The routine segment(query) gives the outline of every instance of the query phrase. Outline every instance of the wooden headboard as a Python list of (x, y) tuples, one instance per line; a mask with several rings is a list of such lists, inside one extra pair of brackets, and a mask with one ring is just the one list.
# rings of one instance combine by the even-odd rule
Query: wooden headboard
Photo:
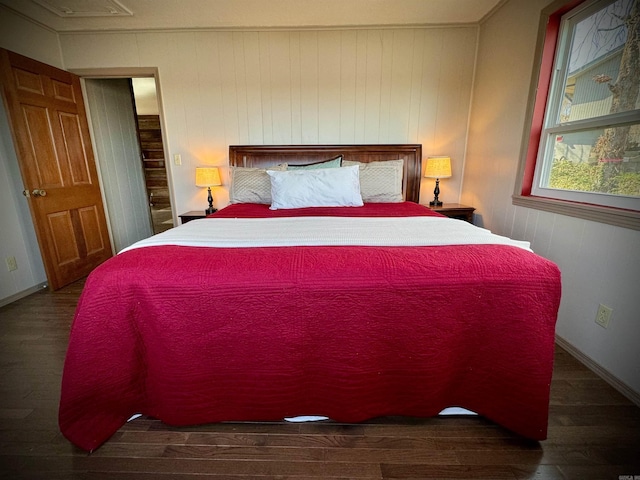
[(263, 168), (283, 163), (294, 165), (307, 164), (330, 160), (340, 155), (346, 160), (366, 163), (375, 161), (404, 160), (403, 189), (405, 200), (418, 203), (420, 191), (422, 148), (421, 144), (397, 144), (393, 145), (246, 145), (242, 146), (234, 145), (229, 146), (229, 166), (257, 168)]

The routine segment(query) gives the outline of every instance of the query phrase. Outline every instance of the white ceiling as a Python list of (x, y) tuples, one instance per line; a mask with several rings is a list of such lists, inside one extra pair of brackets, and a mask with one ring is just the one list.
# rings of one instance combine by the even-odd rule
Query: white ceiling
[(457, 24), (478, 23), (506, 0), (0, 0), (0, 3), (58, 32), (122, 30), (134, 30), (278, 27), (346, 27)]

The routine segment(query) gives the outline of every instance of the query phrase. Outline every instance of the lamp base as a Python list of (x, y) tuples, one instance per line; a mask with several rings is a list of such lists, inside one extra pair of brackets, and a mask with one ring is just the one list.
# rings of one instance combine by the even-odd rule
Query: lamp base
[(429, 203), (429, 206), (442, 206), (443, 203), (439, 200), (439, 195), (440, 191), (439, 186), (439, 180), (440, 179), (436, 178), (434, 193), (434, 200)]
[(206, 214), (209, 215), (216, 212), (218, 210), (217, 209), (213, 207), (213, 199), (211, 189), (211, 187), (208, 187), (208, 202), (209, 206), (208, 207), (205, 211)]

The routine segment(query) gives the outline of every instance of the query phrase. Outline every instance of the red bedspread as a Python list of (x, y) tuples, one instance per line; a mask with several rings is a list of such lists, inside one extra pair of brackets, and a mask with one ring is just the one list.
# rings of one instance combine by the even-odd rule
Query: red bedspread
[(443, 217), (443, 215), (412, 202), (404, 202), (400, 203), (368, 203), (360, 207), (317, 207), (289, 209), (270, 210), (269, 205), (263, 204), (232, 204), (209, 216), (223, 218), (257, 218), (280, 217), (313, 216), (369, 217), (391, 217), (414, 216), (432, 216)]
[(86, 451), (99, 447), (135, 413), (142, 413), (176, 426), (222, 421), (275, 420), (298, 415), (325, 415), (337, 421), (354, 422), (385, 415), (434, 416), (447, 406), (463, 406), (529, 438), (544, 439), (546, 435), (556, 316), (560, 298), (560, 274), (555, 264), (520, 248), (490, 245), (428, 247), (329, 247), (207, 248), (168, 246), (142, 248), (125, 252), (104, 263), (89, 276), (74, 319), (63, 377), (59, 421), (64, 436)]

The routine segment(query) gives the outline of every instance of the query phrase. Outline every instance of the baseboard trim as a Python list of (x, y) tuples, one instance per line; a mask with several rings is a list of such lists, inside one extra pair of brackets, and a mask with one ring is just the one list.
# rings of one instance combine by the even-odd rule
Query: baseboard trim
[(0, 307), (2, 307), (21, 299), (47, 287), (48, 286), (47, 282), (42, 282), (38, 284), (27, 289), (22, 291), (0, 300)]
[(567, 341), (556, 335), (555, 339), (557, 344), (564, 349), (584, 365), (595, 373), (620, 393), (623, 395), (636, 405), (640, 407), (640, 393), (636, 392), (624, 382), (599, 365), (592, 359), (577, 349)]

